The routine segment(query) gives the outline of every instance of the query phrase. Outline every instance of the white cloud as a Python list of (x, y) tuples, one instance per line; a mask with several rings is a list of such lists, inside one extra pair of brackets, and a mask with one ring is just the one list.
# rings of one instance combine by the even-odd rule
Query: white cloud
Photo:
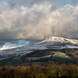
[(6, 38), (4, 39), (11, 38), (11, 39), (18, 38), (29, 38), (42, 39), (49, 36), (53, 35), (62, 36), (71, 37), (78, 38), (77, 35), (78, 37), (78, 21), (77, 23), (78, 17), (78, 6), (70, 5), (66, 5), (62, 7), (57, 8), (55, 7), (59, 7), (51, 3), (39, 3), (41, 4), (34, 3), (31, 7), (20, 5), (19, 7), (17, 6), (18, 7), (13, 7), (13, 8), (8, 4), (10, 3), (4, 2), (2, 3), (5, 5), (1, 6), (0, 7), (0, 38)]

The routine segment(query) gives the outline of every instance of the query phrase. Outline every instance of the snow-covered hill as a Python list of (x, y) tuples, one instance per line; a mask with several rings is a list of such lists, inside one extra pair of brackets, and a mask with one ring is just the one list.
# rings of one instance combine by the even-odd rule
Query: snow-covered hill
[(46, 39), (39, 43), (53, 42), (58, 42), (67, 43), (78, 44), (78, 40), (70, 39), (65, 38), (61, 37), (57, 37), (53, 36), (54, 37), (50, 37)]
[[(30, 53), (31, 51), (34, 51), (34, 50), (46, 50), (46, 49), (66, 49), (66, 48), (70, 48), (71, 49), (72, 48), (73, 49), (74, 48), (78, 49), (78, 40), (68, 39), (67, 38), (63, 38), (63, 37), (51, 37), (37, 43), (33, 43), (33, 44), (27, 46), (26, 44), (25, 46), (20, 46), (19, 44), (18, 46), (20, 46), (20, 47), (17, 47), (15, 48), (14, 46), (11, 47), (11, 49), (8, 49), (8, 48), (3, 50), (3, 48), (2, 49), (0, 49), (1, 51), (0, 51), (0, 55), (12, 55), (13, 54), (19, 55), (24, 53), (25, 54), (29, 52)], [(5, 47), (6, 45), (4, 45), (4, 48), (7, 48)], [(11, 44), (11, 45), (14, 45), (14, 44)], [(9, 45), (7, 45), (8, 47)], [(14, 47), (13, 49), (12, 47)], [(23, 51), (25, 51), (23, 52)], [(16, 45), (16, 44), (15, 44)], [(3, 50), (3, 51), (2, 51)]]
[[(54, 52), (55, 50), (55, 52), (58, 51), (64, 51), (65, 53), (65, 51), (70, 49), (71, 51), (74, 50), (78, 50), (78, 40), (69, 39), (61, 37), (52, 37), (48, 38), (44, 40), (39, 42), (31, 43), (30, 45), (26, 45), (18, 47), (14, 48), (16, 47), (12, 48), (12, 47), (18, 44), (14, 43), (9, 44), (12, 45), (11, 48), (12, 49), (7, 49), (9, 48), (2, 50), (4, 49), (0, 50), (0, 65), (1, 63), (2, 65), (1, 61), (2, 62), (4, 63), (5, 60), (5, 65), (6, 64), (11, 63), (15, 63), (15, 61), (17, 61), (19, 65), (21, 59), (22, 63), (27, 61), (27, 62), (30, 61), (37, 61), (38, 59), (38, 61), (42, 60), (40, 61), (44, 60), (42, 61), (54, 59), (55, 61), (55, 59), (58, 60), (52, 56)], [(8, 46), (8, 45), (5, 46), (5, 43), (3, 48), (7, 48), (5, 47)], [(24, 44), (23, 42), (22, 45)], [(51, 51), (50, 53), (48, 52)], [(26, 42), (25, 44), (27, 44)], [(34, 53), (34, 57), (33, 55)]]

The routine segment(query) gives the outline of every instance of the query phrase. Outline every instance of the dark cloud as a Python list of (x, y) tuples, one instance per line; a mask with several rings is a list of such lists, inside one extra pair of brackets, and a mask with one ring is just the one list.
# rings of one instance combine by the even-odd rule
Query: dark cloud
[(15, 32), (13, 32), (5, 30), (4, 31), (0, 31), (0, 39), (16, 39), (17, 33)]

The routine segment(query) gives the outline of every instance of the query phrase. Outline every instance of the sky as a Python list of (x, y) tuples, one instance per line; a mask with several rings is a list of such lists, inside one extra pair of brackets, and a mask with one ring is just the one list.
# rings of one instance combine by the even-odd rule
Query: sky
[(65, 37), (70, 38), (78, 39), (78, 0), (0, 0), (0, 39), (42, 39), (52, 36), (61, 36)]

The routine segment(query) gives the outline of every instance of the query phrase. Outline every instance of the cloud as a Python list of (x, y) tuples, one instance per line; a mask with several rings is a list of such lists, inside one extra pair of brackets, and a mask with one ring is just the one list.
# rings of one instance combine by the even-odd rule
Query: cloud
[[(14, 4), (14, 5), (13, 9), (12, 6), (10, 4), (10, 0), (5, 2), (5, 1), (1, 3), (3, 5), (0, 5), (0, 39), (18, 39), (22, 38), (27, 39), (41, 39), (51, 36), (55, 35), (56, 36), (63, 36), (73, 38), (78, 38), (77, 35), (78, 37), (78, 21), (77, 23), (78, 17), (78, 6), (70, 5), (67, 4), (67, 5), (60, 7), (58, 5), (54, 5), (54, 2), (53, 4), (49, 2), (47, 4), (46, 0), (45, 0), (41, 3), (40, 4), (39, 0), (29, 0), (29, 2), (29, 3), (36, 2), (29, 7), (27, 4), (27, 6)], [(21, 0), (15, 0), (18, 1), (14, 3), (21, 3), (21, 1)], [(24, 1), (28, 1), (28, 0), (23, 0), (22, 2)]]
[(45, 0), (1, 0), (1, 2), (8, 2), (11, 7), (20, 6), (21, 5), (26, 6), (26, 5), (30, 7), (31, 6), (34, 4), (38, 4), (48, 2), (46, 3), (51, 3), (52, 1), (52, 4), (56, 2), (56, 0), (47, 0), (49, 1)]
[(78, 5), (78, 0), (72, 0), (72, 4), (77, 5)]

